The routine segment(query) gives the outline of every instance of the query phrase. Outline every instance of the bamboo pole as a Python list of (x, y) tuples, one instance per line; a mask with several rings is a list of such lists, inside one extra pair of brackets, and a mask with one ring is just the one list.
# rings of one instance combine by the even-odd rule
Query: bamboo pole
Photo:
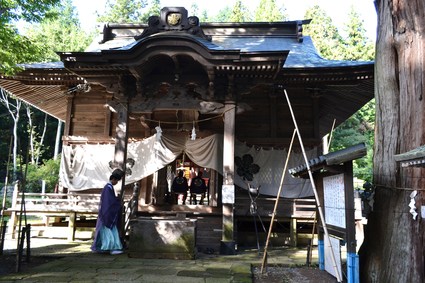
[(267, 257), (267, 253), (269, 241), (270, 238), (275, 216), (283, 185), (283, 183), (289, 160), (292, 149), (293, 142), (296, 134), (296, 129), (294, 129), (294, 130), (291, 141), (288, 151), (287, 156), (282, 174), (281, 180), (275, 203), (273, 212), (267, 237), (265, 246), (264, 251), (261, 269), (261, 273), (263, 273), (264, 267), (266, 265)]
[(325, 220), (318, 195), (317, 191), (309, 164), (305, 151), (300, 132), (296, 121), (290, 101), (287, 92), (284, 88), (284, 92), (288, 105), (298, 136), (301, 148), (307, 169), (313, 190), (316, 202), (317, 207), (322, 224), (325, 236), (328, 240), (329, 247), (331, 251), (332, 262), (336, 275), (337, 281), (342, 282), (341, 276), (337, 267), (335, 257), (331, 243)]

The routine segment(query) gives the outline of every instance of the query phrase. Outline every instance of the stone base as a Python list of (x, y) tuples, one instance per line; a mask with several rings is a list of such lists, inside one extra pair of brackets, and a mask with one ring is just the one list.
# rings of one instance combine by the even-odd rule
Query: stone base
[(130, 222), (129, 247), (128, 251), (130, 257), (148, 258), (185, 259), (195, 259), (196, 255), (195, 238), (196, 240), (196, 220), (171, 218), (156, 218), (140, 217)]
[(236, 253), (236, 245), (235, 241), (221, 241), (220, 250), (220, 254), (225, 255), (235, 255)]

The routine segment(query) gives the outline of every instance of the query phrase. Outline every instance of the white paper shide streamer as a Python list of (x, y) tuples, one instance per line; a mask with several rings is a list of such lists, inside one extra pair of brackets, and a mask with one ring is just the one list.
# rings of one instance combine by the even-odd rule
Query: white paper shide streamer
[(410, 201), (409, 205), (410, 209), (409, 211), (413, 216), (413, 218), (415, 221), (418, 214), (416, 211), (415, 198), (417, 194), (417, 190), (414, 190), (410, 195), (411, 200)]
[(162, 132), (162, 130), (159, 124), (156, 128), (155, 126), (156, 133), (157, 132), (156, 136), (156, 140), (159, 141), (161, 140)]

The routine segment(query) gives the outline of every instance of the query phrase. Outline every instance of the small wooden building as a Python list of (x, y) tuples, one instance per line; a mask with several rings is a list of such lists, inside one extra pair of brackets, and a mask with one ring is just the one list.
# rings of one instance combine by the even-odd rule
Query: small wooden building
[[(286, 90), (306, 147), (320, 154), (323, 137), (331, 131), (333, 123), (339, 125), (373, 98), (374, 82), (374, 62), (335, 61), (323, 59), (318, 55), (310, 37), (303, 35), (303, 28), (310, 20), (279, 22), (231, 23), (199, 23), (197, 16), (188, 16), (187, 9), (180, 7), (164, 7), (160, 15), (150, 16), (148, 24), (105, 24), (98, 39), (84, 52), (58, 52), (62, 62), (26, 65), (24, 70), (11, 77), (0, 76), (0, 86), (24, 101), (64, 122), (61, 183), (71, 191), (102, 188), (112, 170), (119, 167), (127, 172), (123, 183), (127, 185), (137, 184), (140, 188), (138, 211), (141, 215), (186, 213), (198, 218), (198, 232), (202, 234), (202, 224), (211, 230), (204, 234), (218, 236), (216, 240), (206, 239), (207, 243), (219, 245), (222, 252), (233, 252), (237, 240), (234, 223), (249, 216), (250, 201), (246, 189), (251, 185), (237, 174), (234, 159), (247, 154), (254, 157), (253, 163), (260, 163), (257, 153), (267, 153), (281, 161), (280, 171), (295, 127), (284, 94)], [(209, 183), (208, 202), (203, 205), (179, 205), (167, 204), (167, 194), (172, 176), (180, 166), (188, 171), (206, 171)], [(260, 195), (275, 198), (282, 172), (275, 173), (275, 166), (263, 160), (260, 168), (261, 178), (254, 175), (255, 186), (261, 186)], [(313, 196), (308, 188), (292, 183), (291, 191), (283, 189), (282, 197), (291, 198)], [(270, 216), (271, 212), (264, 203), (258, 209), (264, 216)], [(284, 207), (281, 211), (282, 215), (291, 216), (292, 207)], [(295, 142), (293, 159), (299, 151), (299, 143)]]

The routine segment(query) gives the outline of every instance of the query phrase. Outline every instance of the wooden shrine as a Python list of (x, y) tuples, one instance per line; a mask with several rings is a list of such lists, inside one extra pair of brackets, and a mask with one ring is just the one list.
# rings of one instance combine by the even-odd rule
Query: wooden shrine
[[(235, 211), (235, 207), (241, 204), (239, 190), (247, 189), (235, 185), (235, 142), (264, 149), (288, 149), (294, 127), (283, 92), (287, 91), (292, 104), (305, 145), (320, 152), (323, 137), (332, 130), (332, 124), (339, 125), (374, 97), (374, 62), (362, 62), (325, 60), (319, 56), (310, 37), (303, 34), (303, 26), (309, 24), (310, 20), (279, 22), (221, 23), (200, 23), (196, 16), (189, 16), (184, 7), (164, 7), (160, 14), (151, 16), (148, 23), (120, 24), (111, 23), (105, 24), (99, 36), (85, 52), (71, 52), (59, 49), (60, 62), (25, 65), (23, 70), (13, 76), (0, 75), (0, 86), (20, 99), (64, 122), (63, 146), (71, 149), (91, 145), (113, 145), (113, 158), (104, 166), (106, 173), (118, 168), (128, 171), (134, 168), (127, 156), (130, 142), (143, 142), (154, 135), (172, 136), (198, 142), (217, 134), (221, 136), (222, 154), (218, 157), (221, 168), (208, 171), (209, 189), (208, 203), (201, 205), (173, 205), (166, 202), (167, 185), (164, 181), (181, 166), (175, 161), (138, 179), (127, 174), (122, 183), (130, 195), (135, 182), (141, 188), (138, 197), (138, 213), (142, 215), (175, 215), (180, 212), (198, 218), (198, 224), (208, 227), (208, 223), (216, 223), (213, 229), (205, 234), (219, 234), (219, 239), (207, 240), (219, 245), (222, 253), (234, 253), (236, 241), (235, 226), (241, 210)], [(63, 160), (72, 160), (63, 166), (68, 181), (83, 180), (85, 176), (72, 170), (73, 159), (63, 153)], [(188, 162), (193, 162), (183, 150), (177, 159)], [(91, 192), (102, 187), (99, 183), (107, 181), (99, 177), (99, 182), (87, 190)], [(227, 201), (221, 201), (224, 193)], [(128, 183), (130, 177), (136, 179)]]

